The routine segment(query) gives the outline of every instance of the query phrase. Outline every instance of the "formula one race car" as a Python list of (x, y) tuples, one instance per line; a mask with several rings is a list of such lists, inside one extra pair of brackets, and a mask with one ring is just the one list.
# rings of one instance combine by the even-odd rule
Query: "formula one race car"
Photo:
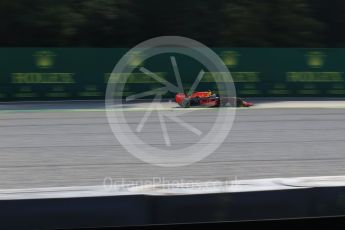
[(175, 99), (176, 103), (178, 103), (181, 107), (186, 108), (193, 106), (217, 107), (229, 106), (234, 107), (248, 107), (253, 106), (253, 103), (244, 101), (242, 98), (232, 97), (220, 97), (210, 91), (205, 91), (207, 92), (194, 92), (192, 95), (188, 96), (184, 93), (180, 93), (176, 94)]

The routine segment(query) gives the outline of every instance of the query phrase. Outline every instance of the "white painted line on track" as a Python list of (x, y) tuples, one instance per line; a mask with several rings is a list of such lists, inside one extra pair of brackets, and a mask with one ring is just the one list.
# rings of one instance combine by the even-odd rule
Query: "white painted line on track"
[(0, 200), (40, 199), (55, 198), (97, 197), (107, 196), (142, 195), (189, 195), (198, 194), (248, 192), (261, 191), (284, 190), (320, 187), (336, 187), (345, 186), (345, 176), (326, 176), (322, 177), (307, 177), (285, 178), (274, 178), (264, 179), (244, 180), (212, 181), (193, 183), (160, 184), (142, 185), (133, 185), (99, 186), (86, 186), (64, 187), (33, 188), (29, 189), (8, 189), (0, 190)]
[[(254, 104), (254, 106), (248, 108), (244, 107), (240, 108), (229, 108), (231, 107), (213, 108), (198, 107), (190, 108), (181, 108), (176, 105), (169, 102), (159, 102), (159, 108), (150, 109), (148, 105), (153, 104), (149, 103), (142, 103), (128, 104), (124, 106), (116, 106), (110, 111), (129, 112), (144, 112), (149, 110), (162, 111), (191, 111), (206, 110), (229, 109), (243, 110), (270, 109), (345, 109), (345, 101), (282, 101), (280, 102), (259, 102)], [(37, 108), (28, 108), (18, 109), (17, 107), (13, 108), (9, 108), (6, 104), (0, 104), (0, 113), (22, 113), (29, 112), (27, 113), (44, 112), (105, 112), (105, 107), (97, 108), (81, 108), (77, 106), (74, 109), (73, 107), (67, 108), (45, 108), (44, 104)]]

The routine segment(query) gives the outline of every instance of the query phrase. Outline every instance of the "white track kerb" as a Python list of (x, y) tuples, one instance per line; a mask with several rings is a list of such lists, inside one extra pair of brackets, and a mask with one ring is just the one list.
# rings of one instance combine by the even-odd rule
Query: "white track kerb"
[[(106, 92), (106, 111), (109, 124), (116, 138), (127, 151), (139, 159), (150, 164), (169, 167), (186, 166), (201, 160), (213, 153), (225, 139), (231, 130), (236, 110), (232, 108), (213, 109), (212, 121), (208, 121), (202, 126), (210, 126), (202, 130), (185, 117), (191, 118), (203, 110), (178, 108), (164, 109), (165, 103), (161, 103), (162, 95), (169, 92), (174, 94), (184, 92), (184, 77), (195, 79), (187, 92), (195, 91), (206, 72), (212, 75), (219, 91), (220, 97), (236, 97), (236, 92), (231, 75), (223, 61), (210, 49), (204, 45), (194, 40), (182, 37), (172, 36), (163, 36), (144, 41), (127, 52), (116, 65), (109, 79)], [(124, 88), (130, 74), (136, 71), (152, 79), (162, 86), (124, 97)], [(169, 82), (155, 73), (155, 69), (146, 68), (142, 63), (155, 56), (164, 54), (170, 57), (170, 67), (173, 71), (176, 83)], [(162, 139), (161, 143), (152, 144), (140, 137), (151, 116), (156, 116), (155, 122), (160, 122), (161, 130), (157, 131), (157, 140)], [(197, 76), (186, 76), (180, 69), (178, 55), (184, 55), (202, 64), (202, 68)], [(138, 121), (134, 122), (137, 126), (133, 128), (133, 115), (125, 109), (136, 104), (126, 103), (146, 96), (152, 96), (152, 102), (139, 116)], [(173, 133), (169, 131), (169, 126), (165, 123), (173, 124), (180, 127), (191, 136), (191, 140), (186, 140), (182, 148), (176, 148), (175, 143), (170, 137)], [(138, 53), (141, 57), (138, 62)]]

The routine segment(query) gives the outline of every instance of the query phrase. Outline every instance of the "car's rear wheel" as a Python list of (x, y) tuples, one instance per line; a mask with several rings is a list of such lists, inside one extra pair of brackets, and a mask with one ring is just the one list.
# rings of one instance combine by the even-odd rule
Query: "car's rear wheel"
[(185, 98), (180, 105), (181, 107), (185, 108), (189, 108), (190, 106), (190, 99)]

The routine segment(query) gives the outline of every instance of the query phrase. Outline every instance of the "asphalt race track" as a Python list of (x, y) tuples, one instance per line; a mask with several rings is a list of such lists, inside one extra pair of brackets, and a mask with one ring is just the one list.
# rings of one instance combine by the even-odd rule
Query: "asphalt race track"
[[(306, 102), (292, 103), (262, 103), (253, 108), (237, 109), (232, 129), (225, 141), (212, 155), (192, 165), (179, 167), (161, 167), (148, 164), (134, 157), (126, 151), (114, 137), (107, 120), (103, 102), (7, 103), (0, 105), (0, 189), (102, 185), (105, 178), (111, 178), (118, 182), (130, 183), (134, 181), (164, 180), (168, 182), (173, 180), (200, 181), (231, 179), (235, 178), (239, 180), (265, 178), (345, 175), (345, 101), (339, 101), (335, 104), (324, 102), (313, 102), (313, 106), (308, 107)], [(167, 119), (167, 128), (173, 145), (178, 148), (195, 140), (196, 136)], [(185, 115), (185, 121), (202, 130), (210, 125), (218, 111), (216, 108), (197, 111), (198, 115)], [(147, 121), (141, 132), (143, 139), (154, 145), (163, 145), (165, 140), (159, 138), (161, 129), (158, 119), (153, 118)], [(124, 111), (133, 128), (137, 127), (145, 113), (146, 108)]]

